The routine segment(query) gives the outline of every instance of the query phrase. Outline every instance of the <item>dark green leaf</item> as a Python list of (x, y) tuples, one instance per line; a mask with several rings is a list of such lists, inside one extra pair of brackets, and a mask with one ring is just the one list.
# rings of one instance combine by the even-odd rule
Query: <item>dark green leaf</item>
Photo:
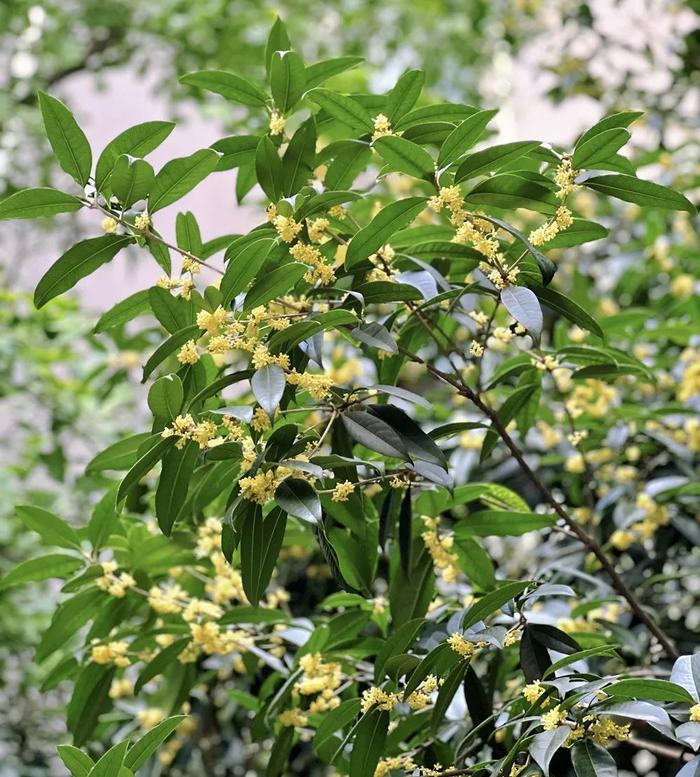
[(83, 562), (78, 558), (69, 555), (56, 553), (43, 556), (25, 561), (14, 567), (0, 579), (0, 591), (30, 582), (46, 580), (52, 578), (59, 578), (64, 579), (81, 567)]
[(111, 187), (114, 194), (125, 208), (140, 200), (147, 198), (155, 178), (155, 174), (151, 165), (143, 159), (134, 158), (127, 155), (122, 155), (116, 159), (111, 178)]
[(200, 336), (201, 330), (195, 323), (182, 329), (174, 333), (161, 344), (154, 352), (144, 366), (142, 377), (142, 382), (145, 382), (152, 373), (166, 358), (172, 354), (189, 340)]
[(305, 89), (306, 81), (305, 67), (302, 59), (296, 52), (289, 50), (273, 52), (270, 68), (270, 83), (272, 95), (276, 106), (282, 114), (287, 113), (300, 99)]
[(392, 124), (396, 123), (412, 109), (420, 96), (425, 80), (425, 73), (420, 70), (408, 70), (403, 73), (387, 96), (386, 114)]
[(125, 299), (119, 302), (108, 311), (101, 316), (96, 325), (94, 330), (97, 334), (126, 323), (149, 310), (149, 290), (145, 289), (134, 293)]
[(48, 301), (70, 289), (80, 280), (89, 275), (104, 264), (112, 260), (117, 253), (125, 246), (133, 242), (133, 237), (126, 235), (106, 235), (84, 240), (76, 244), (62, 255), (49, 269), (43, 276), (37, 285), (34, 296), (34, 302), (37, 308), (43, 307)]
[(74, 196), (49, 187), (23, 189), (15, 193), (0, 202), (0, 220), (32, 218), (52, 216), (56, 214), (76, 211), (83, 207), (83, 203), (78, 198)]
[(160, 121), (151, 121), (133, 126), (116, 136), (103, 150), (97, 162), (95, 178), (97, 189), (101, 191), (108, 180), (117, 159), (121, 154), (126, 154), (132, 157), (143, 157), (152, 151), (164, 141), (170, 134), (175, 126), (174, 122)]
[(349, 774), (353, 777), (373, 777), (378, 762), (383, 752), (389, 724), (389, 712), (377, 709), (373, 709), (364, 715), (358, 724), (350, 758)]
[(534, 288), (535, 293), (541, 302), (562, 315), (573, 323), (587, 330), (604, 339), (604, 334), (598, 323), (582, 308), (576, 303), (561, 293), (551, 288), (538, 286)]
[(612, 756), (605, 748), (589, 739), (585, 739), (574, 744), (571, 751), (571, 758), (576, 777), (617, 777), (618, 772), (616, 764)]
[(180, 82), (198, 88), (218, 94), (229, 100), (243, 105), (256, 106), (264, 106), (267, 101), (267, 96), (261, 88), (247, 80), (230, 72), (218, 70), (207, 70), (193, 72), (180, 77)]
[(78, 535), (74, 529), (58, 516), (42, 508), (28, 505), (20, 505), (15, 508), (17, 516), (27, 528), (38, 533), (44, 545), (62, 547), (79, 550), (81, 546)]
[(282, 161), (279, 156), (277, 148), (268, 135), (262, 137), (257, 146), (255, 160), (255, 168), (257, 180), (266, 195), (272, 202), (276, 202), (284, 196), (283, 169)]
[(484, 133), (487, 125), (496, 114), (498, 110), (484, 110), (471, 115), (458, 125), (446, 139), (442, 145), (438, 158), (438, 167), (443, 168), (451, 164), (458, 159), (476, 143)]
[(596, 163), (605, 161), (614, 156), (619, 149), (627, 143), (630, 138), (630, 133), (624, 128), (612, 128), (603, 131), (593, 136), (576, 147), (572, 160), (573, 167), (577, 170), (594, 167)]
[(175, 437), (163, 438), (156, 434), (154, 442), (129, 470), (121, 482), (117, 495), (117, 502), (121, 502), (132, 487), (138, 483), (163, 456), (164, 452), (175, 442)]
[(364, 411), (347, 411), (341, 415), (342, 422), (352, 438), (366, 447), (384, 455), (409, 460), (404, 440), (390, 425), (374, 415)]
[(276, 507), (264, 519), (260, 508), (245, 514), (241, 527), (240, 559), (243, 586), (246, 596), (251, 604), (256, 605), (263, 596), (271, 578), (283, 542), (287, 518), (283, 511)]
[(73, 777), (87, 777), (94, 763), (88, 755), (79, 749), (71, 745), (57, 745), (57, 752), (62, 761)]
[(156, 515), (160, 529), (166, 536), (170, 535), (174, 523), (186, 501), (189, 485), (199, 454), (198, 446), (194, 442), (189, 442), (182, 448), (173, 447), (168, 450), (163, 457), (162, 469), (155, 497)]
[(686, 211), (692, 215), (696, 213), (695, 207), (686, 197), (672, 189), (652, 182), (642, 180), (630, 175), (604, 175), (590, 178), (585, 181), (586, 186), (609, 196), (643, 206), (674, 210)]
[(643, 699), (664, 702), (682, 702), (692, 704), (696, 703), (693, 696), (683, 687), (675, 683), (660, 679), (648, 679), (626, 678), (605, 687), (605, 693), (614, 697), (629, 699)]
[(373, 142), (373, 146), (389, 165), (390, 171), (398, 171), (420, 179), (429, 180), (434, 176), (435, 171), (434, 162), (430, 154), (418, 145), (397, 135), (389, 135), (380, 137)]
[(177, 715), (164, 720), (148, 732), (129, 749), (125, 759), (124, 764), (135, 773), (141, 768), (162, 743), (177, 727), (187, 717), (184, 715)]
[(121, 471), (129, 469), (136, 462), (138, 449), (149, 437), (149, 433), (141, 433), (124, 438), (114, 443), (98, 454), (87, 464), (86, 471), (90, 473), (111, 470)]
[(89, 772), (88, 777), (119, 777), (127, 750), (129, 740), (125, 739), (112, 747), (98, 760)]
[(500, 609), (504, 605), (516, 597), (528, 587), (529, 581), (523, 582), (507, 582), (500, 586), (495, 590), (485, 595), (471, 606), (464, 616), (462, 623), (462, 628), (466, 630), (474, 624)]
[(309, 523), (315, 524), (321, 522), (321, 505), (315, 490), (307, 481), (293, 478), (288, 478), (281, 483), (275, 494), (275, 500), (282, 509), (291, 515)]
[(487, 510), (474, 513), (460, 520), (455, 527), (455, 537), (459, 539), (471, 536), (518, 536), (528, 532), (549, 528), (556, 522), (556, 516), (547, 514), (514, 512)]
[(306, 69), (306, 90), (311, 89), (321, 84), (330, 78), (356, 66), (363, 62), (363, 58), (356, 56), (345, 56), (321, 61), (308, 66)]
[(87, 183), (91, 172), (92, 156), (88, 140), (69, 109), (59, 100), (39, 90), (38, 99), (47, 136), (58, 161), (63, 170), (73, 177), (79, 185), (83, 186)]
[(298, 262), (289, 262), (278, 267), (268, 273), (263, 274), (253, 285), (246, 295), (244, 306), (244, 310), (250, 310), (258, 306), (263, 305), (271, 300), (291, 292), (295, 285), (301, 280), (308, 270), (307, 266)]
[(153, 213), (175, 202), (184, 196), (216, 169), (219, 161), (219, 154), (211, 148), (207, 148), (197, 151), (189, 156), (174, 159), (165, 164), (155, 177), (149, 196), (149, 212)]
[(509, 173), (501, 173), (483, 181), (471, 190), (467, 196), (467, 200), (478, 204), (507, 209), (524, 208), (549, 215), (553, 214), (558, 206), (558, 201), (552, 192), (540, 183)]
[(184, 394), (182, 382), (178, 376), (174, 374), (170, 374), (159, 378), (154, 382), (149, 391), (148, 396), (148, 403), (149, 407), (155, 416), (169, 422), (178, 415), (184, 399)]
[(351, 129), (364, 133), (373, 131), (373, 122), (372, 118), (365, 108), (354, 98), (321, 88), (315, 88), (307, 92), (307, 97), (317, 104), (333, 117)]
[(540, 146), (538, 141), (519, 141), (494, 146), (478, 151), (465, 158), (456, 170), (455, 179), (456, 184), (465, 179), (473, 178), (488, 172), (495, 172)]
[(529, 752), (546, 777), (549, 777), (549, 768), (551, 760), (555, 754), (568, 738), (572, 730), (567, 726), (560, 726), (550, 730), (543, 731), (534, 736), (529, 746)]

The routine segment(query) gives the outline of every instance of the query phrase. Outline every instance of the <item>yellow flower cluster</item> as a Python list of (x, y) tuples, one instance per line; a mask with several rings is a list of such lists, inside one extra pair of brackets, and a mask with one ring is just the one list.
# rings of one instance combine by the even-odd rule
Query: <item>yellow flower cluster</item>
[(293, 695), (310, 696), (315, 696), (309, 706), (309, 714), (335, 709), (340, 705), (340, 700), (335, 691), (341, 684), (343, 676), (340, 664), (333, 662), (324, 662), (320, 653), (302, 655), (298, 665), (302, 671), (302, 675), (293, 688)]
[(344, 502), (348, 501), (350, 494), (355, 490), (355, 484), (350, 481), (346, 481), (337, 484), (334, 489), (332, 495), (332, 501), (339, 502)]
[(299, 386), (308, 391), (311, 397), (316, 400), (322, 400), (326, 398), (330, 395), (330, 390), (334, 384), (332, 377), (324, 375), (318, 375), (307, 373), (298, 373), (295, 369), (286, 375), (287, 384)]
[(171, 583), (167, 585), (152, 586), (149, 591), (148, 598), (148, 602), (152, 609), (160, 614), (174, 614), (182, 612), (188, 597), (184, 589), (176, 583)]
[(322, 241), (325, 236), (325, 230), (329, 227), (330, 223), (327, 218), (317, 218), (307, 221), (307, 230), (309, 238), (311, 242), (318, 243)]
[(194, 340), (191, 339), (182, 345), (177, 354), (177, 360), (182, 364), (194, 364), (198, 362), (200, 358), (200, 355), (196, 344)]
[(666, 507), (659, 505), (648, 494), (642, 493), (637, 496), (636, 506), (645, 513), (644, 519), (634, 523), (627, 529), (617, 529), (610, 537), (611, 544), (619, 550), (625, 550), (638, 541), (643, 541), (652, 538), (660, 526), (668, 524), (670, 517)]
[(137, 216), (134, 221), (134, 225), (137, 230), (143, 232), (147, 231), (151, 224), (151, 220), (150, 216), (146, 213), (142, 213)]
[(681, 362), (685, 365), (677, 389), (676, 394), (678, 401), (685, 401), (700, 394), (700, 351), (688, 347), (681, 355)]
[(225, 437), (217, 435), (218, 426), (212, 421), (196, 422), (190, 414), (176, 416), (171, 426), (165, 427), (161, 433), (162, 438), (177, 437), (176, 448), (182, 449), (187, 441), (191, 440), (197, 443), (201, 450), (214, 447), (226, 441)]
[(221, 545), (221, 537), (222, 525), (220, 520), (214, 517), (209, 517), (197, 530), (196, 556), (199, 558), (207, 557), (211, 554), (220, 551)]
[(546, 689), (538, 680), (529, 684), (524, 687), (522, 693), (525, 699), (531, 704), (533, 704), (538, 701), (541, 696), (545, 693)]
[(429, 674), (420, 684), (418, 688), (406, 698), (404, 692), (387, 692), (380, 688), (372, 686), (364, 691), (361, 700), (361, 710), (363, 714), (375, 707), (390, 712), (395, 706), (403, 701), (413, 710), (423, 709), (432, 703), (433, 699), (432, 695), (443, 685), (445, 679)]
[(164, 275), (159, 278), (156, 282), (157, 286), (171, 291), (179, 289), (180, 295), (183, 299), (188, 300), (191, 298), (191, 293), (194, 288), (194, 282), (190, 279), (182, 277), (176, 278), (170, 278)]
[(274, 470), (268, 470), (240, 479), (239, 483), (241, 496), (245, 499), (256, 503), (260, 505), (264, 505), (273, 499), (276, 489), (281, 481)]
[(312, 283), (317, 281), (323, 285), (329, 285), (335, 281), (335, 273), (331, 265), (326, 264), (320, 250), (316, 247), (303, 241), (299, 241), (291, 247), (289, 252), (296, 261), (310, 266), (310, 268), (304, 276), (304, 280), (308, 283)]
[(193, 644), (202, 649), (206, 655), (225, 655), (239, 651), (245, 651), (247, 646), (252, 645), (252, 639), (245, 631), (239, 630), (222, 631), (221, 626), (213, 621), (206, 621), (202, 623), (190, 623), (190, 630)]
[(534, 246), (540, 246), (552, 240), (556, 235), (565, 230), (574, 223), (571, 211), (565, 205), (561, 205), (557, 210), (554, 217), (543, 225), (530, 232), (529, 237), (529, 242)]
[(466, 639), (460, 634), (455, 632), (446, 640), (453, 652), (457, 653), (462, 658), (467, 659), (471, 659), (478, 649), (485, 647), (486, 643), (482, 642), (474, 643)]
[(364, 715), (371, 709), (376, 708), (387, 711), (390, 711), (400, 700), (399, 694), (391, 692), (389, 693), (375, 686), (373, 686), (368, 689), (364, 689), (361, 700), (361, 711)]
[(380, 137), (393, 134), (391, 128), (391, 122), (384, 114), (380, 113), (373, 120), (374, 132), (372, 136), (372, 142)]
[(573, 169), (571, 157), (565, 156), (562, 159), (555, 172), (555, 181), (559, 188), (556, 194), (557, 198), (564, 199), (571, 193), (579, 188), (574, 182), (575, 179), (578, 174), (577, 170)]
[(390, 244), (385, 244), (378, 249), (377, 253), (370, 255), (368, 260), (372, 263), (373, 269), (367, 274), (367, 280), (370, 282), (382, 281), (389, 282), (393, 281), (397, 273), (391, 265), (396, 253)]
[(103, 231), (107, 234), (116, 234), (118, 226), (118, 222), (114, 218), (107, 216), (102, 221), (101, 226)]
[(431, 556), (435, 569), (439, 571), (442, 578), (446, 583), (453, 583), (459, 578), (458, 556), (452, 550), (454, 540), (453, 536), (440, 536), (438, 529), (438, 519), (425, 516), (422, 519), (426, 529), (421, 535), (423, 541)]
[(560, 709), (560, 705), (557, 705), (548, 712), (543, 714), (539, 719), (544, 730), (551, 730), (558, 727), (566, 718), (566, 712)]
[(278, 716), (278, 720), (283, 727), (302, 727), (308, 724), (308, 717), (298, 708), (292, 708), (285, 710)]
[(196, 322), (200, 329), (204, 330), (210, 335), (218, 333), (222, 325), (229, 321), (229, 313), (221, 306), (219, 306), (212, 312), (204, 310), (199, 311), (196, 318)]
[(591, 738), (597, 743), (601, 745), (606, 745), (612, 739), (619, 741), (624, 741), (628, 739), (630, 735), (630, 724), (618, 724), (609, 718), (601, 718), (596, 720), (590, 727)]
[(689, 720), (692, 722), (700, 722), (700, 704), (695, 704), (690, 707), (689, 714)]
[(215, 573), (213, 578), (206, 583), (205, 588), (206, 593), (211, 597), (214, 603), (221, 605), (236, 601), (247, 603), (247, 598), (244, 593), (241, 574), (229, 565), (221, 552), (214, 552), (211, 557)]
[(415, 762), (411, 756), (401, 755), (398, 756), (383, 758), (377, 764), (373, 777), (386, 777), (395, 770), (402, 769), (405, 773), (409, 773), (418, 768)]
[(276, 111), (272, 111), (269, 122), (269, 130), (271, 135), (281, 135), (284, 131), (286, 124), (286, 119)]
[(303, 228), (303, 224), (295, 221), (292, 217), (288, 217), (281, 215), (275, 215), (272, 220), (272, 223), (281, 239), (285, 242), (290, 243), (294, 241)]
[(130, 661), (127, 654), (129, 647), (128, 643), (124, 641), (112, 641), (105, 644), (92, 644), (91, 655), (92, 661), (98, 664), (108, 664), (112, 663), (116, 666), (122, 668), (130, 665)]
[(432, 694), (438, 690), (444, 683), (444, 678), (439, 678), (430, 673), (421, 683), (417, 690), (413, 691), (405, 700), (411, 709), (418, 710), (425, 708), (432, 703)]
[(613, 404), (617, 401), (618, 393), (616, 389), (599, 380), (589, 379), (584, 383), (576, 385), (570, 396), (566, 399), (566, 406), (572, 417), (576, 418), (585, 413), (597, 418), (603, 418), (608, 414)]
[(147, 730), (152, 728), (159, 724), (165, 717), (165, 712), (160, 708), (153, 707), (137, 711), (137, 719), (142, 729)]
[(129, 574), (125, 572), (117, 573), (117, 566), (116, 562), (110, 561), (102, 563), (103, 575), (95, 581), (97, 586), (111, 595), (117, 598), (123, 598), (128, 590), (136, 585), (135, 579)]
[(133, 696), (134, 691), (134, 685), (132, 681), (127, 678), (115, 678), (111, 684), (109, 692), (109, 697), (116, 700), (121, 698)]

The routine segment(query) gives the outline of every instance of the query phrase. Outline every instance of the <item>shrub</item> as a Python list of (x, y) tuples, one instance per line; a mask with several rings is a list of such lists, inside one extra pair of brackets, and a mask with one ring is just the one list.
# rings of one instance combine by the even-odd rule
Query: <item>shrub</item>
[[(135, 774), (162, 743), (160, 763), (214, 773), (221, 768), (321, 774), (326, 766), (353, 777), (403, 773), (429, 775), (561, 773), (613, 775), (641, 747), (677, 762), (697, 744), (700, 714), (694, 636), (678, 605), (695, 601), (685, 580), (697, 535), (695, 465), (700, 433), (692, 408), (700, 389), (700, 355), (688, 345), (698, 322), (691, 275), (675, 271), (650, 291), (626, 290), (624, 311), (579, 278), (557, 285), (555, 256), (609, 235), (604, 226), (576, 212), (583, 190), (648, 208), (696, 212), (683, 194), (639, 178), (621, 153), (638, 112), (614, 113), (587, 130), (566, 154), (536, 141), (484, 144), (495, 111), (452, 103), (420, 104), (422, 73), (407, 70), (387, 95), (342, 94), (324, 83), (357, 61), (343, 57), (306, 66), (277, 22), (267, 43), (265, 87), (222, 70), (191, 73), (181, 79), (269, 117), (266, 135), (229, 137), (154, 170), (144, 157), (166, 138), (173, 125), (156, 121), (124, 130), (93, 163), (89, 143), (67, 107), (46, 93), (38, 99), (57, 162), (80, 188), (75, 194), (48, 188), (22, 190), (0, 203), (1, 218), (30, 218), (86, 209), (105, 233), (79, 242), (58, 259), (36, 286), (35, 303), (40, 308), (126, 249), (148, 252), (166, 273), (154, 288), (136, 292), (100, 318), (98, 329), (117, 329), (154, 315), (164, 334), (143, 367), (153, 426), (103, 450), (87, 467), (90, 472), (123, 472), (78, 528), (38, 507), (19, 507), (19, 517), (57, 552), (22, 564), (4, 578), (3, 587), (53, 577), (66, 580), (63, 599), (37, 649), (37, 661), (51, 664), (46, 688), (68, 680), (73, 689), (66, 720), (75, 744), (58, 748), (72, 775)], [(235, 169), (239, 202), (258, 184), (267, 199), (266, 219), (248, 234), (202, 238), (194, 213), (178, 213), (175, 243), (158, 232), (158, 214), (213, 173)]]

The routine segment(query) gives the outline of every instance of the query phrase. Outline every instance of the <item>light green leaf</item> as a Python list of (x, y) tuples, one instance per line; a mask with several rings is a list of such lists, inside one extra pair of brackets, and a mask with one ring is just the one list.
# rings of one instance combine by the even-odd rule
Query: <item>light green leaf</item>
[(153, 444), (146, 450), (129, 470), (121, 482), (117, 494), (117, 503), (121, 502), (125, 497), (129, 490), (141, 480), (155, 465), (163, 456), (166, 450), (173, 445), (175, 441), (175, 437), (163, 438), (158, 435), (153, 435)]
[(332, 77), (355, 67), (364, 61), (363, 57), (353, 56), (344, 56), (321, 61), (308, 66), (306, 69), (306, 89), (309, 90), (321, 84)]
[(403, 73), (387, 96), (386, 114), (393, 125), (407, 114), (413, 107), (420, 96), (425, 80), (425, 73), (420, 70), (408, 70)]
[(175, 126), (174, 122), (160, 121), (150, 121), (133, 126), (116, 136), (105, 148), (97, 161), (95, 179), (99, 191), (107, 184), (117, 158), (123, 154), (133, 157), (143, 157), (159, 146), (170, 134)]
[(43, 545), (63, 547), (80, 551), (81, 545), (77, 532), (68, 524), (55, 514), (36, 506), (26, 505), (20, 505), (16, 507), (17, 517), (31, 530), (36, 532), (40, 535)]
[(189, 156), (174, 159), (164, 165), (155, 178), (149, 196), (149, 212), (153, 213), (180, 199), (216, 169), (219, 161), (219, 154), (211, 148), (200, 150)]
[(427, 151), (416, 144), (397, 135), (390, 135), (381, 137), (374, 141), (373, 146), (389, 165), (391, 171), (399, 171), (420, 179), (429, 180), (434, 176), (435, 170), (433, 159)]
[(696, 213), (695, 207), (686, 197), (672, 189), (652, 182), (642, 180), (630, 175), (606, 175), (589, 178), (584, 182), (586, 186), (609, 196), (643, 206), (674, 210), (686, 211), (692, 215)]
[(62, 761), (73, 777), (87, 777), (94, 764), (91, 757), (73, 745), (57, 745), (57, 752)]
[(94, 329), (95, 333), (100, 333), (121, 325), (130, 321), (149, 310), (149, 290), (145, 289), (136, 292), (118, 303), (100, 317)]
[(209, 91), (220, 95), (231, 101), (250, 106), (264, 106), (269, 98), (261, 88), (247, 80), (230, 72), (219, 70), (205, 70), (189, 73), (180, 78), (181, 83)]
[(364, 133), (373, 131), (373, 121), (368, 111), (357, 101), (351, 97), (321, 88), (315, 88), (307, 92), (307, 97), (317, 104), (334, 118), (354, 130)]
[(95, 764), (89, 772), (88, 777), (119, 777), (129, 743), (128, 738), (110, 748)]
[(345, 266), (348, 270), (374, 253), (397, 231), (407, 226), (425, 207), (426, 199), (421, 197), (413, 197), (393, 202), (379, 211), (370, 224), (356, 233), (348, 246), (345, 262)]
[(69, 109), (59, 100), (39, 90), (38, 95), (39, 105), (48, 138), (58, 161), (61, 167), (76, 180), (79, 185), (84, 186), (88, 181), (91, 172), (92, 156), (88, 140)]
[(111, 187), (114, 194), (125, 208), (147, 197), (154, 182), (155, 174), (151, 165), (143, 159), (134, 158), (127, 155), (122, 155), (116, 160), (111, 177)]
[(556, 522), (556, 516), (536, 513), (526, 513), (492, 510), (487, 510), (474, 513), (460, 520), (455, 526), (455, 537), (472, 536), (518, 536), (528, 532), (549, 528)]
[(532, 151), (540, 146), (539, 141), (520, 141), (493, 146), (476, 152), (466, 157), (458, 167), (455, 176), (455, 184), (463, 180), (476, 177), (485, 173), (497, 171)]
[(605, 117), (581, 135), (576, 142), (575, 148), (578, 148), (592, 138), (601, 133), (608, 130), (621, 127), (624, 128), (632, 124), (635, 120), (643, 115), (643, 112), (638, 112), (629, 111), (615, 113)]
[(148, 398), (148, 405), (155, 417), (168, 421), (172, 420), (178, 415), (184, 399), (184, 393), (181, 379), (175, 373), (158, 378), (149, 389)]
[(565, 230), (560, 232), (551, 240), (546, 243), (544, 248), (549, 249), (557, 249), (581, 245), (590, 242), (607, 237), (609, 233), (608, 229), (597, 223), (583, 219), (575, 218), (570, 226)]
[(573, 167), (577, 170), (594, 167), (596, 163), (605, 161), (615, 156), (618, 150), (627, 143), (630, 138), (630, 133), (624, 128), (611, 128), (593, 136), (586, 141), (576, 147), (572, 160)]
[(683, 687), (675, 683), (660, 679), (648, 679), (626, 678), (605, 687), (605, 693), (610, 696), (627, 699), (643, 699), (664, 702), (683, 702), (693, 705), (695, 701), (692, 695)]
[(487, 125), (496, 114), (498, 110), (485, 110), (476, 113), (468, 117), (455, 128), (443, 143), (438, 156), (438, 168), (444, 168), (457, 160), (479, 140), (485, 131)]
[(0, 591), (30, 582), (41, 581), (52, 578), (66, 578), (83, 565), (81, 559), (65, 554), (50, 554), (22, 562), (12, 569), (0, 579)]
[(86, 471), (90, 473), (112, 470), (118, 471), (127, 470), (136, 462), (138, 448), (151, 436), (147, 432), (130, 436), (118, 441), (99, 453), (87, 464)]
[(216, 169), (220, 171), (230, 170), (245, 164), (254, 160), (257, 147), (261, 136), (249, 135), (243, 136), (233, 136), (222, 138), (211, 145), (211, 148), (216, 151), (221, 155)]
[(34, 303), (37, 308), (43, 307), (48, 301), (70, 289), (80, 280), (89, 275), (101, 266), (112, 260), (121, 249), (135, 240), (130, 235), (105, 235), (99, 237), (86, 239), (76, 244), (62, 255), (49, 269), (40, 280), (35, 290)]
[(236, 296), (245, 290), (248, 285), (257, 275), (276, 241), (262, 233), (258, 239), (245, 243), (241, 249), (227, 256), (228, 263), (220, 285), (220, 289), (223, 295), (223, 305), (229, 305)]
[(142, 767), (156, 750), (187, 716), (185, 715), (176, 715), (166, 719), (149, 731), (137, 742), (129, 749), (124, 760), (124, 765), (130, 769), (135, 773)]
[(304, 63), (301, 57), (295, 51), (275, 51), (272, 57), (270, 68), (270, 83), (272, 95), (276, 106), (282, 114), (287, 113), (300, 99), (305, 89), (306, 75)]
[(61, 213), (74, 212), (83, 207), (83, 203), (76, 197), (49, 187), (40, 187), (21, 190), (4, 199), (0, 204), (0, 220), (46, 217)]

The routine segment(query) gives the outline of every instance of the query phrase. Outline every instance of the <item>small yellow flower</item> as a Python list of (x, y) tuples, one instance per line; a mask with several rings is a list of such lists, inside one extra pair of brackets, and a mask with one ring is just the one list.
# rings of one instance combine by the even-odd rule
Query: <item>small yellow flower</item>
[(108, 216), (103, 219), (101, 225), (102, 229), (105, 233), (110, 234), (115, 234), (117, 230), (118, 226), (118, 222), (113, 218)]
[(341, 502), (348, 501), (350, 494), (355, 490), (355, 484), (350, 481), (346, 481), (337, 484), (334, 489), (332, 495), (332, 501)]
[(273, 111), (270, 117), (269, 126), (269, 130), (271, 135), (281, 135), (284, 131), (286, 124), (286, 120), (284, 116), (280, 115), (277, 111)]
[(194, 364), (199, 361), (200, 357), (196, 344), (193, 340), (189, 340), (179, 350), (177, 357), (178, 361), (183, 364)]
[(693, 722), (700, 722), (700, 703), (694, 705), (690, 707), (689, 713), (690, 715), (689, 720)]
[(146, 212), (137, 216), (134, 221), (134, 225), (137, 230), (143, 232), (147, 231), (151, 224), (151, 220), (149, 215)]

